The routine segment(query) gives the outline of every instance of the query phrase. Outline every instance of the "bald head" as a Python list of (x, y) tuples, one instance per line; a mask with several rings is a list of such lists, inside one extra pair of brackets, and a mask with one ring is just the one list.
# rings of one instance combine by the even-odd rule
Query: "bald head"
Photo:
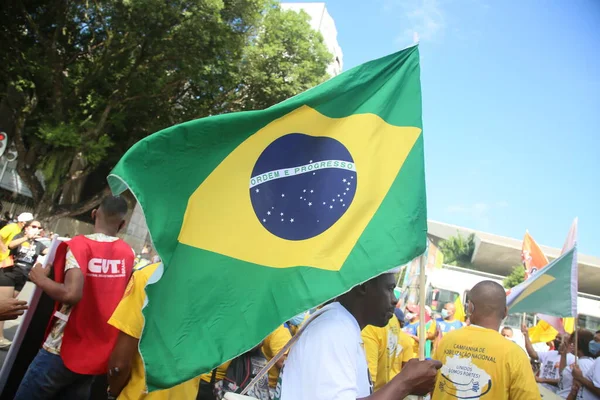
[[(485, 325), (496, 325), (497, 322), (497, 327), (494, 328), (489, 328), (497, 330), (502, 320), (507, 316), (506, 295), (504, 288), (497, 283), (489, 280), (483, 281), (475, 285), (469, 293), (469, 299), (473, 306), (473, 309), (471, 310), (471, 320), (473, 324), (485, 326)], [(485, 325), (482, 325), (484, 319), (488, 322)]]

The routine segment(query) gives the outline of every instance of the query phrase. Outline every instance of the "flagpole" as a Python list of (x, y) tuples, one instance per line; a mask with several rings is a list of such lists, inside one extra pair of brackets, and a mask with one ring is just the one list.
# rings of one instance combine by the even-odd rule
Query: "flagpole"
[(574, 335), (575, 333), (574, 342), (575, 346), (574, 351), (575, 361), (577, 364), (578, 358), (578, 315), (575, 316), (574, 325)]
[[(426, 280), (425, 271), (426, 267), (425, 258), (425, 253), (419, 258), (419, 329), (418, 333), (419, 341), (419, 360), (425, 360), (426, 331), (425, 320), (425, 314), (426, 284)], [(423, 396), (419, 396), (418, 399), (422, 400)]]

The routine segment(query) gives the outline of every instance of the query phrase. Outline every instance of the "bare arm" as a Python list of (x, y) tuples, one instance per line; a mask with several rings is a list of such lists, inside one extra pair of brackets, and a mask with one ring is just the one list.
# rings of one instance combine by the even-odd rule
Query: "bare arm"
[(421, 361), (414, 359), (407, 362), (407, 367), (402, 369), (394, 378), (379, 390), (373, 394), (363, 399), (366, 400), (395, 400), (402, 399), (412, 394), (422, 396), (432, 391), (434, 387), (437, 370), (443, 365), (438, 361), (433, 360)]
[(23, 237), (16, 239), (12, 240), (8, 245), (9, 249), (11, 249), (11, 250), (16, 248), (22, 244), (29, 240), (29, 239), (25, 234)]
[(44, 268), (38, 263), (32, 269), (29, 276), (32, 282), (42, 289), (46, 294), (54, 300), (62, 304), (73, 305), (77, 304), (81, 299), (83, 290), (84, 278), (83, 274), (79, 268), (73, 268), (66, 271), (65, 276), (64, 283), (59, 283), (54, 281), (48, 277), (49, 272), (49, 268)]
[(120, 331), (116, 344), (112, 352), (109, 361), (108, 368), (109, 372), (108, 375), (109, 393), (116, 397), (119, 395), (130, 379), (132, 366), (138, 347), (139, 340)]
[(523, 325), (521, 329), (522, 332), (524, 337), (526, 350), (530, 358), (534, 360), (539, 360), (539, 357), (533, 346), (529, 337), (528, 331), (525, 325)]

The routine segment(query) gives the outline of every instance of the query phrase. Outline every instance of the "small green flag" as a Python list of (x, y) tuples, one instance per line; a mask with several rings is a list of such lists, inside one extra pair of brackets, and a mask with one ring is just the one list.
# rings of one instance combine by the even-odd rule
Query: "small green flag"
[(526, 281), (511, 289), (507, 297), (507, 304), (510, 313), (538, 313), (558, 317), (573, 317), (577, 315), (578, 270), (576, 246), (571, 248)]
[(145, 324), (140, 344), (150, 390), (170, 387), (206, 372), (254, 347), (278, 326), (296, 314), (320, 304), (377, 275), (405, 263), (424, 252), (426, 244), (426, 212), (419, 56), (416, 46), (357, 67), (314, 88), (266, 110), (214, 116), (171, 127), (140, 141), (127, 152), (108, 178), (113, 192), (119, 193), (129, 188), (142, 206), (154, 245), (165, 264), (160, 279), (147, 287), (148, 304), (144, 309)]

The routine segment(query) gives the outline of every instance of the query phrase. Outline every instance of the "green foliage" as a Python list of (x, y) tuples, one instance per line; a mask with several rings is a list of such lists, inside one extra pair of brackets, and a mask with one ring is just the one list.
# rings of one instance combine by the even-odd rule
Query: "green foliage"
[(57, 191), (73, 177), (70, 167), (50, 168), (55, 163), (50, 155), (59, 152), (62, 161), (82, 160), (85, 167), (78, 176), (84, 177), (98, 169), (108, 171), (131, 145), (148, 135), (172, 125), (197, 118), (234, 111), (266, 108), (313, 86), (327, 79), (326, 69), (331, 59), (320, 34), (311, 29), (307, 14), (281, 10), (272, 0), (130, 0), (126, 1), (100, 0), (90, 2), (68, 1), (54, 3), (35, 0), (27, 2), (9, 2), (0, 8), (0, 17), (4, 22), (0, 32), (0, 41), (3, 45), (3, 62), (0, 66), (0, 126), (15, 128), (18, 117), (24, 117), (21, 160), (27, 155), (32, 164), (20, 169), (19, 173), (32, 189), (35, 201), (57, 200), (60, 193), (43, 191), (34, 174), (38, 170), (43, 172), (45, 182)]
[(440, 251), (444, 254), (444, 263), (466, 268), (473, 268), (471, 261), (475, 248), (474, 233), (465, 238), (460, 233), (455, 236), (453, 236), (441, 242), (439, 246)]
[(503, 285), (507, 290), (514, 287), (521, 283), (525, 280), (525, 268), (521, 265), (517, 265), (512, 268), (512, 272), (503, 280)]

